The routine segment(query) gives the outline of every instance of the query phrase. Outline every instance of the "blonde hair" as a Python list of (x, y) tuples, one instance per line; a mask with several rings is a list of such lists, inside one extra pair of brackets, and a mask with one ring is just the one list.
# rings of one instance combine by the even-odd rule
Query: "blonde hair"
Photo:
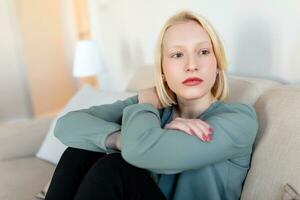
[(203, 17), (190, 11), (181, 11), (176, 14), (168, 19), (164, 25), (160, 33), (157, 43), (155, 58), (155, 84), (157, 93), (163, 107), (171, 106), (172, 104), (177, 105), (176, 94), (170, 90), (168, 86), (164, 82), (162, 76), (162, 59), (163, 41), (165, 33), (167, 29), (174, 25), (182, 22), (186, 22), (192, 20), (197, 22), (208, 34), (211, 40), (214, 52), (216, 57), (217, 63), (217, 68), (218, 72), (216, 80), (211, 90), (213, 96), (217, 99), (222, 101), (226, 99), (229, 93), (228, 82), (226, 73), (227, 69), (227, 62), (223, 46), (217, 34), (210, 23)]

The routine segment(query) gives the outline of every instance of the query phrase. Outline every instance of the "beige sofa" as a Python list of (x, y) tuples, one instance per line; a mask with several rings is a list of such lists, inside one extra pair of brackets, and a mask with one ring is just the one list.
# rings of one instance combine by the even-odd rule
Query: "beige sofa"
[[(242, 102), (254, 105), (256, 109), (260, 126), (259, 132), (257, 137), (253, 154), (251, 166), (244, 185), (241, 200), (281, 200), (286, 189), (285, 199), (294, 199), (290, 196), (296, 195), (296, 191), (300, 191), (300, 85), (283, 85), (277, 82), (261, 79), (243, 77), (231, 76), (230, 81), (231, 94), (228, 102)], [(34, 157), (41, 144), (48, 130), (53, 118), (44, 118), (42, 119), (30, 120), (23, 122), (7, 123), (0, 125), (0, 200), (30, 200), (35, 199), (34, 195), (38, 193), (49, 180), (56, 166)], [(286, 186), (287, 183), (295, 189)]]

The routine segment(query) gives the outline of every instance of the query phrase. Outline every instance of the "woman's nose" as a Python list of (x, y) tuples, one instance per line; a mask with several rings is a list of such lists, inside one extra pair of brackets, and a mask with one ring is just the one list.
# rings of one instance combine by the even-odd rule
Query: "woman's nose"
[(196, 71), (198, 70), (198, 66), (196, 61), (194, 57), (192, 55), (190, 58), (189, 56), (188, 62), (186, 64), (185, 71)]
[(198, 67), (196, 66), (188, 66), (185, 71), (189, 72), (190, 71), (198, 71)]

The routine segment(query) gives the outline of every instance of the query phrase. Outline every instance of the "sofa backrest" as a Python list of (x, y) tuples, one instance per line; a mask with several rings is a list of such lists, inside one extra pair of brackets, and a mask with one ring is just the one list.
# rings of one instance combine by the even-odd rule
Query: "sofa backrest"
[(254, 105), (257, 113), (259, 124), (259, 130), (254, 147), (252, 157), (251, 166), (245, 181), (242, 193), (241, 200), (264, 200), (269, 199), (276, 200), (282, 199), (284, 191), (284, 186), (288, 184), (293, 187), (296, 191), (300, 192), (300, 86), (292, 85), (281, 85), (267, 91), (260, 97)]
[(233, 103), (244, 103), (252, 105), (256, 102), (259, 97), (260, 96), (266, 91), (276, 86), (281, 85), (279, 82), (265, 79), (254, 78), (238, 76), (231, 75), (228, 77), (229, 85), (229, 96), (226, 102)]

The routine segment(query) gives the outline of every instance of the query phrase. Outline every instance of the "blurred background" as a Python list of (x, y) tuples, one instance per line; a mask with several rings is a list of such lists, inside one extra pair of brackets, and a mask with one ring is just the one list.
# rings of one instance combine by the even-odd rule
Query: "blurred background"
[[(224, 43), (225, 49), (229, 63), (229, 74), (270, 79), (285, 83), (300, 84), (300, 0), (266, 0), (262, 1), (254, 0), (229, 0), (225, 1), (209, 0), (154, 0), (150, 1), (134, 0), (0, 0), (0, 21), (1, 26), (0, 39), (0, 122), (42, 117), (55, 114), (60, 111), (83, 84), (89, 84), (100, 90), (119, 92), (126, 91), (135, 91), (142, 87), (152, 86), (153, 82), (153, 73), (154, 47), (159, 32), (166, 19), (179, 10), (188, 9), (204, 15), (213, 25)], [(89, 72), (80, 69), (80, 65), (93, 65), (89, 61), (76, 55), (79, 41), (95, 41), (98, 46), (93, 54), (97, 61), (92, 63), (99, 63)], [(84, 48), (81, 44), (80, 50), (95, 49), (93, 45)], [(79, 69), (79, 73), (74, 75), (75, 66)]]

